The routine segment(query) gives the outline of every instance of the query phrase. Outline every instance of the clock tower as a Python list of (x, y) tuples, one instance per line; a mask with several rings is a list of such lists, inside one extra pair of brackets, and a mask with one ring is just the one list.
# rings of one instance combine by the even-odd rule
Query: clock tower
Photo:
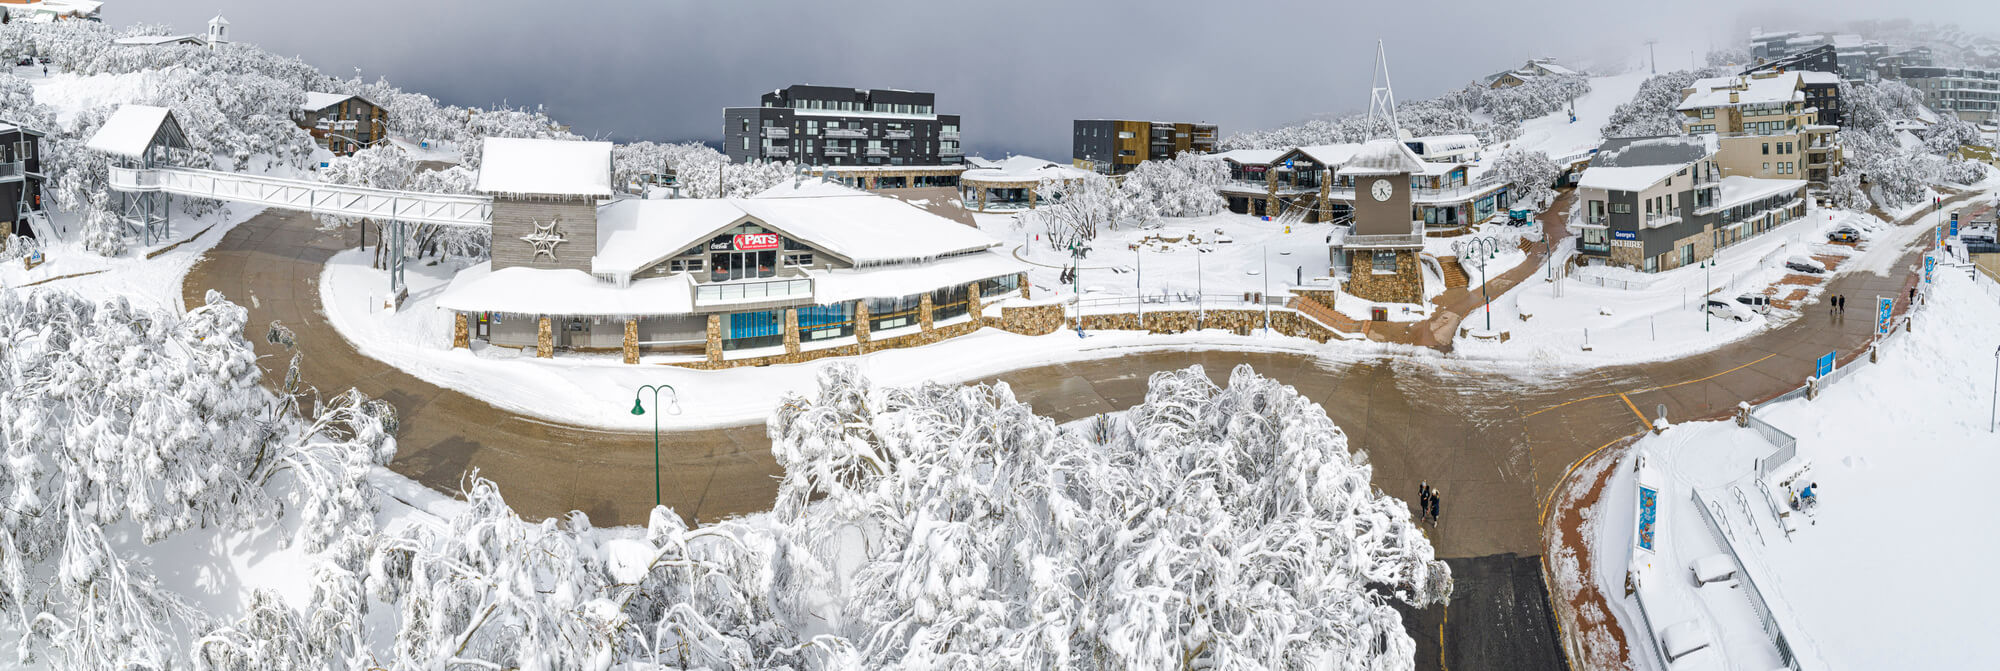
[(1423, 274), (1418, 256), (1423, 247), (1422, 225), (1412, 213), (1411, 175), (1422, 172), (1424, 164), (1414, 151), (1398, 139), (1377, 139), (1365, 144), (1337, 174), (1352, 181), (1355, 190), (1351, 231), (1330, 250), (1336, 266), (1344, 259), (1350, 271), (1346, 289), (1350, 294), (1373, 301), (1388, 303), (1423, 303)]

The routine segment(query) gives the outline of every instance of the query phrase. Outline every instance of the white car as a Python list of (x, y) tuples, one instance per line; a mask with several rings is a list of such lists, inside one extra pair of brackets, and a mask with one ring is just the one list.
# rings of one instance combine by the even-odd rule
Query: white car
[(1793, 255), (1786, 260), (1785, 268), (1798, 272), (1812, 274), (1824, 274), (1828, 270), (1823, 264), (1808, 256), (1802, 255)]
[(1709, 299), (1706, 308), (1709, 315), (1735, 321), (1749, 321), (1753, 319), (1753, 315), (1748, 308), (1735, 302), (1716, 299)]

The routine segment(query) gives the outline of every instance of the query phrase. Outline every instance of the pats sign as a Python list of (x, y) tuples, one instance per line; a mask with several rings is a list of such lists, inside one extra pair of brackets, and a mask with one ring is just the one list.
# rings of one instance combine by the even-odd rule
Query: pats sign
[(733, 249), (740, 251), (751, 251), (777, 249), (780, 245), (780, 236), (775, 233), (746, 233), (735, 235), (732, 242)]

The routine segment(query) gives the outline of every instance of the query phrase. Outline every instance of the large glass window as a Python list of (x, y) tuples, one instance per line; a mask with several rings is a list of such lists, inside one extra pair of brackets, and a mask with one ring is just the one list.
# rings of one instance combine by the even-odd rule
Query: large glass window
[(851, 303), (840, 303), (831, 305), (808, 306), (797, 308), (797, 321), (801, 341), (806, 342), (847, 336), (853, 334), (854, 324)]
[(724, 350), (732, 350), (774, 346), (783, 344), (783, 314), (778, 311), (757, 311), (730, 314), (727, 318), (723, 344)]
[(871, 330), (877, 331), (911, 326), (919, 323), (919, 312), (921, 308), (921, 293), (891, 298), (873, 298), (868, 300)]

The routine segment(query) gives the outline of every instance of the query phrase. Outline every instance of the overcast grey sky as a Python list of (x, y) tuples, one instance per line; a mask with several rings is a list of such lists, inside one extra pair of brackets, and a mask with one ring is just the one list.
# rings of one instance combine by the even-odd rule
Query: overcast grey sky
[(934, 90), (940, 112), (962, 114), (968, 154), (1029, 153), (1055, 160), (1068, 158), (1070, 119), (1128, 118), (1219, 122), (1224, 133), (1282, 125), (1317, 113), (1358, 111), (1366, 106), (1374, 40), (1384, 39), (1399, 99), (1425, 98), (1536, 56), (1548, 55), (1600, 72), (1636, 66), (1645, 39), (1657, 39), (1661, 67), (1678, 68), (1711, 46), (1743, 45), (1751, 28), (1814, 28), (1849, 19), (1896, 18), (1947, 22), (2000, 34), (2000, 14), (1989, 1), (1815, 0), (1808, 18), (1789, 19), (1808, 3), (1705, 0), (1674, 2), (1532, 2), (1437, 0), (1374, 3), (1150, 0), (873, 1), (621, 0), (408, 0), (340, 5), (292, 0), (110, 0), (102, 12), (107, 23), (161, 22), (195, 33), (219, 10), (231, 21), (235, 39), (301, 58), (331, 75), (379, 77), (460, 105), (542, 105), (581, 134), (618, 140), (720, 140), (722, 107), (756, 105), (759, 93), (794, 83)]

